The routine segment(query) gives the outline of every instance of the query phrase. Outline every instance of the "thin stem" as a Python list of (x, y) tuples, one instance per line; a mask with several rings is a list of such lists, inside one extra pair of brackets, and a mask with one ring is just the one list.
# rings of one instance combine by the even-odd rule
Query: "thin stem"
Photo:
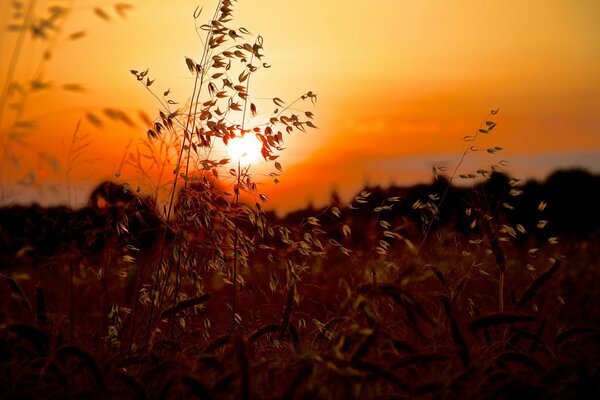
[[(462, 164), (465, 159), (467, 154), (472, 148), (474, 143), (478, 137), (480, 132), (478, 129), (472, 139), (468, 143), (450, 177), (446, 187), (442, 196), (437, 206), (438, 211), (445, 200), (448, 194), (451, 187), (453, 181), (456, 177), (458, 170)], [(423, 248), (429, 236), (431, 229), (433, 225), (433, 221), (429, 221), (425, 234), (417, 252), (416, 259), (417, 263), (420, 258)], [(481, 123), (479, 129), (483, 127), (492, 114), (493, 113), (489, 113)]]
[[(179, 171), (183, 157), (188, 134), (190, 135), (189, 140), (191, 143), (191, 134), (188, 129), (190, 123), (193, 104), (190, 104), (190, 108), (184, 130), (184, 134), (175, 170), (174, 180), (171, 189), (171, 193), (166, 218), (167, 224), (170, 218), (174, 203), (174, 198), (179, 176)], [(157, 305), (153, 299), (150, 306), (146, 339), (146, 345), (147, 345), (151, 335), (155, 309), (160, 309), (166, 292), (166, 288), (170, 274), (171, 268), (170, 262), (164, 276), (164, 287)], [(166, 246), (166, 238), (167, 230), (165, 229), (163, 236), (163, 243), (161, 247), (161, 251), (158, 264), (156, 268), (152, 296), (153, 298), (160, 285), (160, 270), (164, 259)], [(203, 68), (201, 72), (197, 70), (191, 98), (192, 102), (200, 91), (203, 84), (204, 72)], [(207, 35), (206, 43), (204, 47), (200, 65), (204, 65), (205, 58), (208, 54), (208, 44), (213, 33), (212, 26)], [(213, 16), (213, 20), (215, 19), (221, 6), (222, 1), (220, 0)], [(198, 86), (199, 80), (201, 85)]]
[(2, 125), (4, 111), (6, 107), (6, 103), (10, 89), (18, 63), (24, 42), (26, 34), (30, 25), (37, 0), (30, 0), (24, 23), (22, 28), (20, 31), (11, 57), (4, 87), (0, 96), (0, 128)]
[[(0, 165), (2, 165), (7, 156), (10, 154), (11, 140), (10, 133), (14, 130), (18, 123), (23, 120), (23, 116), (27, 108), (28, 102), (34, 90), (30, 89), (23, 93), (17, 108), (15, 117), (10, 127), (7, 132), (7, 137), (2, 149), (2, 155), (0, 158)], [(73, 8), (73, 0), (70, 0), (65, 8), (63, 13), (54, 15), (53, 19), (63, 18), (63, 23), (57, 26), (47, 46), (42, 54), (51, 54), (53, 50), (56, 46), (64, 29), (64, 23)], [(43, 56), (39, 62), (33, 75), (33, 81), (41, 81), (45, 66), (51, 58)], [(4, 96), (0, 101), (0, 130), (2, 125), (2, 114), (4, 111), (8, 94), (9, 94), (11, 82), (13, 78), (7, 79)], [(32, 15), (28, 15), (24, 24), (24, 28), (21, 33), (25, 32), (31, 23)], [(2, 181), (5, 168), (0, 168), (0, 183)], [(15, 60), (15, 67), (17, 66), (19, 54)], [(26, 150), (31, 150), (31, 147), (25, 146)], [(31, 0), (30, 6), (36, 1)], [(23, 43), (19, 44), (22, 48)], [(21, 49), (18, 50), (20, 55)]]
[(499, 292), (499, 312), (502, 313), (504, 312), (504, 279), (505, 275), (504, 270), (500, 272)]
[[(36, 3), (36, 0), (30, 0), (23, 26), (19, 33), (10, 61), (3, 90), (0, 96), (0, 132), (1, 134), (3, 120), (10, 89), (13, 83), (14, 75), (19, 61), (25, 38), (25, 36), (31, 23)], [(5, 169), (3, 165), (8, 154), (10, 141), (10, 130), (7, 130), (6, 137), (2, 146), (2, 156), (0, 156), (0, 188), (2, 191), (0, 194), (0, 200), (3, 200), (4, 196), (4, 189), (2, 183), (3, 177), (3, 173)]]
[[(160, 285), (160, 270), (165, 256), (166, 244), (167, 228), (164, 229), (163, 240), (158, 264), (156, 268), (154, 281), (151, 306), (150, 306), (146, 339), (146, 346), (148, 343), (153, 321), (155, 308), (161, 309), (160, 308), (165, 296), (166, 288), (170, 273), (171, 265), (169, 264), (165, 273), (164, 282), (164, 289), (157, 304), (155, 305), (154, 297)], [(186, 141), (187, 129), (187, 125), (186, 127), (178, 159), (174, 173), (175, 175), (171, 189), (171, 193), (167, 213), (165, 217), (168, 224), (173, 207), (175, 192), (179, 174), (179, 170), (183, 156)], [(198, 80), (198, 72), (197, 72), (193, 90), (193, 96), (196, 91)]]
[[(232, 298), (232, 331), (235, 331), (237, 326), (236, 316), (237, 300), (237, 269), (238, 247), (238, 235), (237, 230), (235, 230), (234, 247), (233, 281)], [(243, 135), (247, 110), (249, 88), (252, 72), (248, 68), (248, 81), (246, 87), (246, 95), (244, 99), (244, 108), (242, 116), (241, 133)], [(235, 208), (237, 209), (239, 205), (239, 195), (241, 187), (241, 159), (238, 159), (237, 172), (237, 185), (234, 191), (235, 193)], [(254, 59), (254, 54), (253, 54), (250, 61), (250, 66)], [(249, 165), (245, 173), (246, 174), (249, 169)]]
[[(204, 78), (209, 68), (209, 58), (208, 60), (209, 53), (212, 54), (212, 50), (209, 45), (213, 30), (212, 23), (211, 28), (207, 34), (206, 40), (203, 44), (203, 53), (200, 62), (201, 67), (200, 71), (201, 75), (199, 88), (194, 100), (194, 95), (192, 95), (192, 102), (190, 105), (190, 111), (188, 115), (188, 124), (192, 114), (194, 116), (192, 124), (192, 128), (189, 133), (190, 137), (189, 140), (191, 144), (193, 134), (196, 128), (196, 118), (200, 96), (204, 82)], [(188, 149), (185, 174), (187, 178), (189, 174), (189, 168), (191, 155), (191, 151)], [(212, 20), (216, 20), (217, 16), (222, 4), (222, 0), (219, 0), (217, 7), (213, 15)], [(194, 112), (192, 113), (192, 103), (194, 107)], [(187, 186), (187, 180), (183, 185)], [(186, 130), (187, 132), (187, 125)]]
[[(232, 304), (232, 331), (235, 331), (237, 327), (236, 313), (237, 297), (237, 269), (238, 247), (238, 233), (236, 228), (234, 234), (234, 254), (233, 273)], [(237, 210), (239, 203), (239, 197), (241, 174), (241, 162), (242, 161), (238, 160), (237, 175), (237, 185), (234, 190), (235, 194), (235, 206)]]

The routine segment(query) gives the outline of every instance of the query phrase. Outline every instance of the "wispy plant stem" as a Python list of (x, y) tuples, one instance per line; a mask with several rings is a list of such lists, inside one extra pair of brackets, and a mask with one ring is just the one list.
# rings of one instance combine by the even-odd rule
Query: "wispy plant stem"
[[(31, 26), (33, 15), (37, 1), (35, 0), (31, 0), (28, 6), (24, 22), (22, 28), (19, 32), (16, 43), (11, 56), (6, 77), (2, 91), (0, 95), (0, 138), (2, 138), (2, 130), (4, 115), (7, 105), (6, 103), (13, 83), (15, 73), (24, 43), (25, 37), (29, 27)], [(11, 133), (9, 128), (5, 133), (6, 137), (3, 141), (2, 146), (2, 156), (0, 156), (0, 189), (4, 191), (2, 181), (5, 168), (4, 164), (9, 151), (10, 137)], [(0, 193), (0, 200), (4, 197), (4, 193)]]
[[(234, 255), (232, 283), (233, 283), (232, 288), (232, 331), (235, 331), (237, 327), (236, 313), (237, 311), (237, 270), (238, 248), (238, 241), (239, 241), (237, 229), (234, 229)], [(237, 208), (239, 204), (239, 195), (241, 179), (241, 162), (242, 161), (238, 160), (237, 173), (237, 185), (234, 189), (235, 195), (235, 207)]]
[(18, 63), (23, 46), (26, 34), (31, 24), (33, 14), (37, 1), (35, 0), (31, 0), (29, 3), (25, 18), (24, 24), (23, 25), (19, 32), (16, 43), (11, 56), (4, 86), (0, 98), (0, 129), (3, 121), (4, 112), (6, 108), (6, 102), (13, 82), (14, 76)]
[[(192, 109), (197, 110), (197, 101), (193, 104), (195, 99), (198, 97), (204, 82), (204, 67), (199, 70), (197, 68), (191, 99), (190, 108), (188, 112), (188, 117), (185, 125), (183, 138), (174, 174), (174, 178), (172, 186), (168, 208), (165, 218), (168, 224), (173, 209), (175, 192), (176, 192), (180, 169), (184, 155), (186, 143), (191, 140), (192, 133), (188, 130), (193, 115), (195, 121), (195, 110), (192, 115)], [(146, 336), (146, 346), (151, 336), (154, 317), (154, 313), (156, 309), (160, 310), (164, 299), (170, 274), (171, 267), (171, 263), (167, 266), (163, 283), (164, 287), (158, 303), (154, 297), (157, 290), (160, 286), (160, 270), (164, 259), (166, 247), (166, 235), (167, 231), (165, 230), (159, 261), (156, 267), (154, 281), (151, 306), (149, 312), (147, 333)], [(209, 53), (209, 45), (211, 37), (213, 33), (212, 24), (210, 29), (209, 29), (204, 47), (200, 65), (203, 66)], [(219, 0), (215, 12), (211, 21), (216, 19), (223, 0)], [(188, 145), (188, 157), (190, 150)]]
[[(234, 240), (234, 252), (233, 275), (232, 302), (232, 331), (235, 331), (237, 326), (236, 316), (237, 306), (237, 271), (238, 249), (238, 234), (236, 228)], [(244, 99), (244, 107), (242, 115), (241, 134), (242, 136), (244, 133), (245, 123), (247, 111), (250, 83), (252, 72), (248, 67), (248, 75), (246, 87), (246, 95)], [(235, 200), (234, 202), (236, 210), (239, 205), (239, 195), (241, 187), (241, 180), (242, 172), (240, 159), (238, 159), (237, 168), (237, 185), (235, 189)], [(249, 61), (251, 66), (254, 59), (254, 53)]]
[[(436, 207), (437, 207), (438, 212), (445, 200), (451, 188), (453, 182), (457, 174), (460, 167), (464, 161), (467, 155), (472, 148), (481, 131), (480, 131), (485, 125), (485, 124), (494, 113), (492, 112), (487, 115), (484, 120), (480, 123), (479, 128), (475, 133), (471, 140), (469, 140), (463, 152), (450, 177), (447, 184), (445, 189)], [(427, 240), (429, 236), (431, 229), (433, 225), (433, 220), (428, 223), (425, 234), (418, 249), (416, 257), (417, 262), (419, 261), (422, 251)]]

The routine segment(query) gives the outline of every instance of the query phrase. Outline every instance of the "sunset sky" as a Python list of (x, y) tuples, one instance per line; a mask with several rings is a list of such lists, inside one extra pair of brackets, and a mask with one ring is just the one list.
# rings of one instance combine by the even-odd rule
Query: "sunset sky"
[[(303, 206), (308, 200), (321, 205), (335, 188), (346, 199), (366, 184), (409, 184), (431, 180), (431, 165), (454, 167), (465, 145), (462, 138), (475, 132), (491, 109), (500, 108), (495, 131), (477, 144), (482, 148), (499, 145), (505, 149), (493, 156), (484, 152), (470, 155), (460, 172), (466, 173), (505, 160), (511, 161), (506, 171), (521, 178), (542, 177), (555, 168), (577, 166), (600, 171), (600, 0), (530, 0), (512, 1), (484, 0), (382, 0), (374, 2), (351, 0), (239, 0), (236, 10), (236, 24), (264, 37), (265, 61), (273, 66), (253, 77), (251, 97), (278, 97), (290, 101), (311, 89), (319, 95), (316, 107), (307, 102), (302, 106), (313, 112), (319, 129), (289, 136), (281, 160), (284, 172), (278, 185), (264, 177), (260, 189), (270, 198), (272, 208), (284, 211)], [(28, 139), (36, 149), (59, 159), (62, 169), (35, 177), (42, 183), (61, 185), (64, 180), (65, 146), (80, 119), (89, 111), (102, 115), (103, 108), (121, 109), (135, 116), (140, 109), (154, 117), (160, 107), (128, 71), (148, 68), (158, 90), (172, 89), (174, 99), (188, 100), (193, 83), (183, 57), (199, 58), (202, 46), (194, 30), (193, 11), (199, 3), (193, 1), (133, 0), (126, 19), (118, 16), (111, 1), (77, 1), (62, 36), (85, 30), (88, 35), (76, 41), (59, 40), (43, 77), (54, 85), (31, 98), (25, 117), (37, 123)], [(145, 140), (146, 126), (136, 118), (137, 129), (109, 121), (101, 130), (83, 119), (80, 131), (92, 139), (72, 177), (80, 198), (100, 180), (114, 176), (129, 141), (134, 146)], [(18, 66), (17, 79), (31, 79), (45, 43), (28, 37)], [(18, 33), (0, 33), (0, 83), (5, 86), (8, 63)], [(14, 200), (60, 201), (60, 193), (37, 195), (23, 186), (14, 186)], [(10, 24), (10, 1), (0, 2), (0, 26)], [(59, 90), (63, 83), (78, 83), (87, 89), (84, 94)], [(206, 1), (200, 21), (205, 22), (217, 2)], [(12, 114), (6, 110), (1, 133), (4, 144)], [(44, 15), (45, 7), (69, 1), (39, 1), (37, 14)], [(98, 5), (110, 16), (110, 22), (97, 17), (91, 10)], [(258, 175), (274, 169), (258, 165)], [(124, 172), (120, 179), (128, 182), (135, 177)], [(24, 165), (21, 169), (43, 167)]]

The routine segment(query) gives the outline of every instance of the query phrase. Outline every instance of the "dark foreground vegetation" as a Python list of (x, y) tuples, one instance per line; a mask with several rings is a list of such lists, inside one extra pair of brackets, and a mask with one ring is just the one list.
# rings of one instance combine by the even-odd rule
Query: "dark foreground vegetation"
[[(152, 201), (130, 193), (125, 186), (105, 182), (93, 192), (88, 206), (80, 209), (15, 206), (1, 209), (0, 356), (0, 398), (133, 398), (328, 399), (332, 398), (505, 399), (600, 399), (600, 249), (599, 177), (577, 170), (553, 173), (545, 182), (518, 182), (498, 173), (471, 189), (449, 188), (446, 180), (411, 188), (366, 188), (347, 206), (334, 196), (329, 208), (301, 210), (278, 220), (272, 215), (251, 214), (245, 205), (232, 206), (225, 195), (207, 181), (180, 193), (175, 214), (168, 223), (160, 218)], [(232, 263), (238, 263), (237, 290), (232, 290)], [(231, 228), (225, 213), (238, 221)]]

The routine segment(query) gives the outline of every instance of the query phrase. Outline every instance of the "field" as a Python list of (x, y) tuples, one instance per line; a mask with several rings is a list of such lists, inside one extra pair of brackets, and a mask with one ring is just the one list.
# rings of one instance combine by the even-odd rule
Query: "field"
[[(495, 108), (463, 138), (455, 165), (433, 165), (431, 182), (409, 187), (365, 187), (347, 201), (334, 191), (327, 206), (311, 206), (281, 216), (272, 210), (262, 188), (285, 179), (281, 156), (289, 135), (308, 135), (321, 127), (315, 114), (317, 92), (307, 91), (292, 101), (255, 94), (254, 76), (267, 70), (262, 37), (234, 24), (234, 0), (220, 0), (207, 17), (200, 6), (191, 15), (200, 50), (183, 60), (173, 74), (191, 87), (185, 94), (173, 92), (150, 68), (137, 66), (124, 72), (159, 108), (153, 117), (136, 105), (81, 108), (69, 140), (58, 140), (55, 131), (37, 133), (38, 92), (50, 97), (60, 90), (83, 94), (85, 85), (45, 75), (62, 32), (68, 44), (87, 37), (87, 30), (66, 31), (67, 19), (79, 9), (69, 1), (38, 11), (35, 2), (11, 1), (8, 31), (13, 45), (0, 98), (0, 399), (596, 399), (600, 398), (600, 190), (600, 176), (581, 168), (557, 170), (542, 181), (523, 181), (505, 174), (510, 161), (495, 158), (504, 148), (495, 144), (499, 109)], [(464, 121), (431, 116), (404, 116), (393, 124), (354, 121), (373, 103), (381, 115), (395, 112), (400, 103), (386, 104), (395, 82), (409, 82), (395, 73), (382, 81), (387, 91), (355, 98), (364, 109), (340, 106), (347, 119), (330, 118), (347, 136), (335, 136), (313, 166), (296, 168), (297, 185), (317, 185), (321, 175), (371, 165), (361, 159), (369, 148), (381, 157), (382, 164), (400, 158), (427, 142), (439, 154), (439, 143), (450, 139), (438, 132), (444, 125), (463, 128)], [(90, 130), (102, 131), (104, 140), (142, 126), (141, 138), (130, 141), (109, 180), (100, 183), (80, 206), (16, 205), (11, 196), (20, 189), (34, 190), (63, 183), (64, 204), (72, 204), (83, 176), (106, 175), (103, 167), (90, 167), (85, 158), (93, 151)], [(543, 140), (566, 149), (577, 149), (576, 135), (593, 137), (597, 117), (574, 121), (580, 109), (570, 115), (511, 116), (546, 134), (553, 123), (573, 122), (569, 136)], [(136, 11), (132, 4), (90, 5), (91, 18), (118, 29)], [(361, 62), (351, 77), (380, 79), (378, 69), (363, 72), (374, 40), (366, 38), (363, 46), (351, 44)], [(33, 42), (41, 61), (29, 80), (23, 52)], [(391, 40), (385, 53), (374, 56), (377, 68), (398, 51)], [(585, 100), (580, 89), (572, 100), (583, 109)], [(348, 66), (341, 64), (324, 76), (332, 78)], [(112, 142), (97, 154), (115, 153)], [(473, 168), (472, 158), (490, 163)], [(358, 33), (372, 33), (360, 23)], [(388, 141), (375, 139), (376, 134), (388, 135)], [(351, 132), (362, 126), (363, 137)], [(59, 147), (63, 158), (50, 153)]]
[[(596, 398), (599, 388), (599, 245), (597, 228), (584, 237), (519, 234), (519, 240), (504, 241), (500, 226), (506, 212), (487, 222), (488, 229), (460, 228), (459, 218), (439, 220), (421, 247), (423, 222), (403, 210), (405, 202), (424, 188), (411, 189), (404, 196), (390, 196), (382, 204), (398, 206), (374, 211), (375, 197), (392, 194), (392, 189), (358, 193), (351, 209), (340, 204), (317, 210), (303, 210), (268, 225), (240, 223), (238, 245), (226, 224), (202, 235), (179, 220), (179, 232), (159, 221), (135, 195), (97, 209), (92, 206), (80, 210), (17, 208), (3, 209), (2, 222), (5, 251), (2, 270), (2, 394), (24, 398), (200, 398), (533, 398)], [(455, 188), (454, 196), (493, 197), (484, 190)], [(232, 268), (234, 246), (238, 246), (238, 286), (233, 299)], [(64, 239), (35, 241), (60, 234)], [(221, 224), (205, 213), (205, 222)], [(123, 187), (110, 184), (119, 196)], [(163, 268), (155, 271), (161, 257)]]

